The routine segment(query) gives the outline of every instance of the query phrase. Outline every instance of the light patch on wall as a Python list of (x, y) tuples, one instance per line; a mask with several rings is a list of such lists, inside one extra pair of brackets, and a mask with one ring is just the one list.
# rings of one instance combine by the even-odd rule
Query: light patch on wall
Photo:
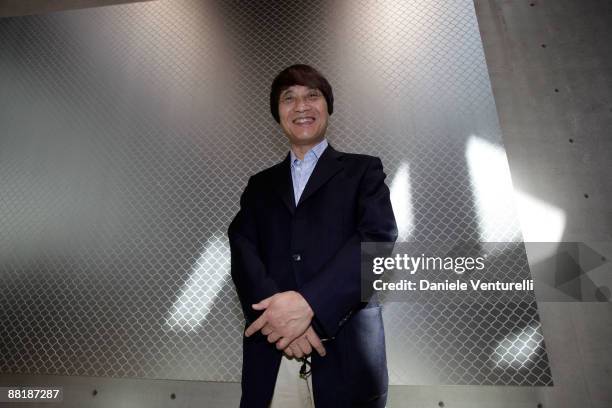
[(466, 146), (466, 158), (479, 221), (480, 235), (482, 241), (515, 241), (520, 239), (520, 233), (515, 227), (516, 217), (511, 178), (506, 155), (503, 149), (481, 138), (471, 135), (468, 140)]
[(230, 278), (230, 260), (229, 245), (226, 239), (220, 233), (211, 237), (206, 244), (201, 254), (192, 268), (192, 273), (184, 285), (178, 298), (173, 305), (172, 310), (166, 321), (166, 325), (175, 331), (191, 332), (197, 330), (202, 324), (211, 310), (215, 299)]
[(546, 202), (536, 198), (526, 193), (516, 190), (515, 197), (518, 207), (520, 222), (523, 233), (524, 241), (529, 242), (559, 242), (562, 238), (566, 222), (566, 215), (564, 211)]
[(390, 196), (395, 217), (398, 229), (398, 241), (406, 241), (412, 233), (414, 228), (414, 217), (412, 203), (410, 177), (410, 168), (408, 163), (402, 163), (396, 172), (390, 187)]
[(505, 152), (502, 148), (479, 137), (471, 135), (467, 142), (465, 151), (480, 229), (480, 240), (485, 241), (516, 241), (521, 239), (520, 232), (515, 228), (516, 214), (513, 192), (513, 188), (507, 158)]
[(477, 208), (482, 241), (490, 241), (494, 236), (496, 241), (517, 241), (521, 236), (513, 229), (506, 229), (514, 224), (514, 219), (518, 216), (522, 229), (524, 242), (556, 242), (561, 239), (565, 226), (566, 217), (564, 211), (553, 205), (519, 190), (514, 190), (510, 176), (507, 158), (504, 150), (500, 147), (476, 136), (471, 136), (467, 142), (466, 155)]
[(503, 340), (499, 341), (491, 358), (496, 367), (504, 369), (510, 368), (515, 369), (525, 368), (537, 359), (543, 337), (539, 331), (537, 322), (533, 322), (529, 325), (521, 329), (518, 333), (514, 332), (505, 336)]

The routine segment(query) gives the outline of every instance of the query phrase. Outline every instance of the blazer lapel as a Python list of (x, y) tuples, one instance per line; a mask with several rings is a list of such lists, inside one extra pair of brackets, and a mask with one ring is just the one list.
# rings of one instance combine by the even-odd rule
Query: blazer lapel
[[(305, 201), (344, 167), (339, 158), (342, 154), (334, 149), (329, 143), (328, 145), (319, 159), (306, 185), (298, 203), (298, 206)], [(291, 182), (290, 168), (289, 170), (289, 179)]]
[(276, 179), (276, 189), (282, 200), (284, 202), (291, 214), (294, 214), (296, 206), (291, 173), (290, 164), (290, 154), (288, 153), (284, 161), (280, 163), (277, 174)]

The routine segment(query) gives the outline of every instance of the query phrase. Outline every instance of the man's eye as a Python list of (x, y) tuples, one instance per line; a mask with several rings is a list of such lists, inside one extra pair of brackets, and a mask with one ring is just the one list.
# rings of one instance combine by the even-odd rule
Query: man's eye
[(316, 92), (313, 92), (309, 94), (309, 97), (312, 98), (317, 98), (321, 95), (320, 94)]
[(291, 102), (293, 100), (293, 96), (286, 96), (282, 98), (283, 102)]

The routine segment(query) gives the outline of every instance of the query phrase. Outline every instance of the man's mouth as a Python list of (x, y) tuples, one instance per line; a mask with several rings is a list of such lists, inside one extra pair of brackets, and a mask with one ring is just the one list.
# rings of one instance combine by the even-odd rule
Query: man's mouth
[(293, 120), (293, 123), (297, 125), (311, 125), (313, 122), (314, 124), (315, 118), (313, 117), (304, 117), (300, 118), (297, 118)]

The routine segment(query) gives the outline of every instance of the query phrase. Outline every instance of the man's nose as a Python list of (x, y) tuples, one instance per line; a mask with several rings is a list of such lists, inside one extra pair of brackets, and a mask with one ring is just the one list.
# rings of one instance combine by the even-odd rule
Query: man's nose
[(305, 98), (300, 97), (296, 98), (296, 103), (295, 110), (298, 112), (302, 112), (306, 111), (310, 109), (310, 106), (306, 98)]

